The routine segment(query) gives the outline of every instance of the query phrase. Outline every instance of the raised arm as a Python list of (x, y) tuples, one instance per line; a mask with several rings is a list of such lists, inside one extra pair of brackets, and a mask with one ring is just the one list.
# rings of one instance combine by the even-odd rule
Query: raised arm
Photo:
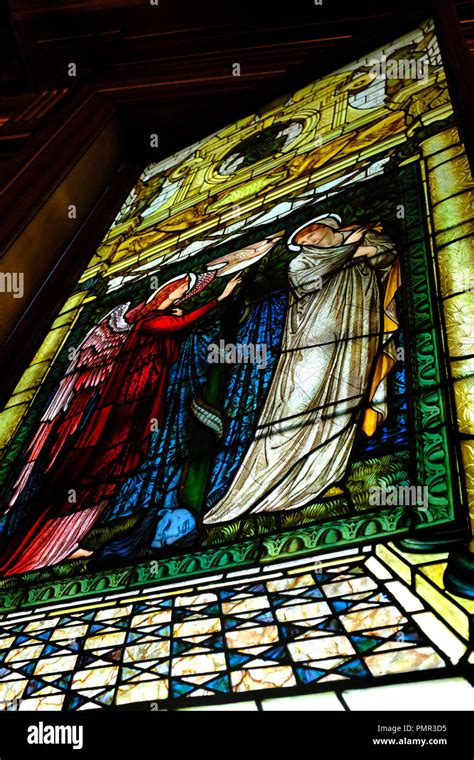
[(167, 315), (169, 314), (156, 315), (144, 320), (139, 329), (143, 332), (147, 333), (168, 332), (172, 332), (179, 331), (198, 320), (214, 308), (218, 303), (217, 299), (213, 299), (206, 304), (184, 315)]
[(165, 314), (161, 315), (156, 314), (152, 317), (143, 321), (139, 329), (147, 333), (178, 331), (198, 320), (202, 317), (218, 304), (218, 302), (223, 300), (230, 296), (235, 289), (241, 282), (241, 274), (238, 273), (228, 281), (223, 291), (218, 297), (213, 299), (203, 306), (196, 309), (184, 315), (169, 315)]
[(371, 267), (382, 267), (387, 266), (393, 262), (397, 254), (393, 241), (386, 235), (382, 233), (382, 229), (380, 223), (357, 228), (346, 240), (346, 243), (353, 240), (360, 241), (353, 258), (365, 257)]

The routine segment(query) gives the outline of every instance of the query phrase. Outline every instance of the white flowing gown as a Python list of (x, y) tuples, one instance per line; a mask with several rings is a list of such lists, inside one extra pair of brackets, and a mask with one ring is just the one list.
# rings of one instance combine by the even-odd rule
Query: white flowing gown
[[(363, 243), (376, 246), (377, 255), (352, 259), (359, 244), (352, 243), (330, 248), (304, 246), (289, 265), (290, 296), (280, 356), (253, 440), (225, 496), (203, 517), (206, 524), (230, 521), (245, 513), (296, 509), (310, 503), (344, 476), (357, 429), (365, 409), (370, 405), (380, 421), (386, 417), (386, 371), (368, 398), (376, 374), (376, 361), (385, 356), (385, 367), (394, 365), (397, 351), (392, 336), (397, 324), (393, 285), (387, 299), (387, 281), (397, 256), (392, 241), (383, 234), (366, 233)], [(351, 232), (342, 231), (346, 238)]]

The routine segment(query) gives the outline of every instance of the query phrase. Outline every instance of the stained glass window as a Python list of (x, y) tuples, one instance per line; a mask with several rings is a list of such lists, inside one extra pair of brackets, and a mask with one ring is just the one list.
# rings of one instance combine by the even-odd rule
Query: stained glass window
[(2, 506), (0, 576), (0, 699), (21, 709), (77, 709), (155, 702), (173, 710), (192, 704), (260, 703), (268, 710), (275, 698), (322, 699), (357, 710), (356, 686), (389, 688), (408, 674), (450, 679), (456, 694), (471, 688), (463, 678), (474, 602), (444, 591), (446, 552), (409, 553), (401, 539), (464, 529), (472, 512), (472, 340), (472, 188), (467, 158), (457, 128), (433, 23), (429, 20), (409, 35), (291, 94), (280, 104), (253, 114), (165, 160), (146, 167), (0, 415)]

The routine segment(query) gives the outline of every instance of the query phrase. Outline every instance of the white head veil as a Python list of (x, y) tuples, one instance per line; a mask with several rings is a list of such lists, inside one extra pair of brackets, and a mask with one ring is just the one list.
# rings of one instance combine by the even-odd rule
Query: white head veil
[(289, 249), (293, 251), (300, 251), (301, 245), (293, 242), (298, 233), (312, 224), (318, 223), (332, 228), (338, 230), (342, 221), (341, 217), (337, 214), (324, 214), (305, 222), (292, 233), (288, 239), (287, 244)]

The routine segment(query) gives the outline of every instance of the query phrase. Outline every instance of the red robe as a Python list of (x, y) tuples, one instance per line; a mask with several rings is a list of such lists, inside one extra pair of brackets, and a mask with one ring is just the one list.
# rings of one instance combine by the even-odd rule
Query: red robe
[(138, 319), (127, 338), (123, 348), (101, 394), (101, 398), (84, 429), (67, 455), (53, 471), (54, 503), (47, 506), (26, 531), (23, 526), (20, 536), (14, 536), (0, 559), (0, 574), (4, 576), (21, 573), (60, 562), (78, 548), (80, 541), (94, 524), (108, 500), (125, 480), (126, 476), (143, 461), (147, 453), (151, 433), (160, 427), (163, 420), (165, 395), (170, 366), (177, 360), (179, 353), (178, 334), (218, 304), (214, 299), (205, 305), (183, 316), (174, 316), (158, 310)]

